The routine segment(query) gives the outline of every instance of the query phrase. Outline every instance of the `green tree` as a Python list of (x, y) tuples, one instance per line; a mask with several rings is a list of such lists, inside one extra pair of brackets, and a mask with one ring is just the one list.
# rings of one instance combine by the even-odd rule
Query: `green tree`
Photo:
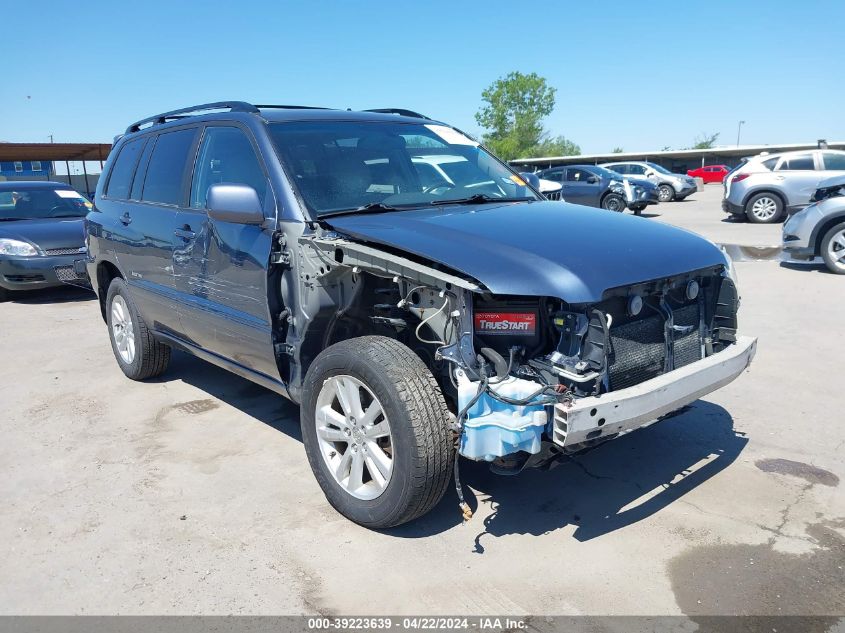
[(550, 138), (542, 126), (543, 119), (551, 113), (555, 104), (555, 88), (548, 86), (546, 80), (535, 73), (512, 72), (498, 79), (482, 92), (483, 105), (475, 116), (477, 122), (485, 129), (484, 142), (494, 153), (505, 160), (542, 155), (563, 155), (581, 152), (578, 146), (561, 136)]
[(618, 147), (613, 148), (612, 153), (616, 154), (625, 152), (623, 151), (625, 150), (621, 147), (617, 146)]
[(695, 143), (691, 149), (709, 149), (713, 147), (719, 136), (719, 133), (715, 133), (711, 134), (702, 133), (701, 135), (695, 138)]

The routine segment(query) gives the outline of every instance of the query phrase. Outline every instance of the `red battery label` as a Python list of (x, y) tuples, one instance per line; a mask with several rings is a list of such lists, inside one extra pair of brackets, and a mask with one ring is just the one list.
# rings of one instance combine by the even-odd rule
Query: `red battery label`
[(502, 312), (477, 312), (474, 316), (475, 331), (479, 334), (498, 335), (517, 335), (534, 336), (536, 329), (536, 314), (532, 313)]

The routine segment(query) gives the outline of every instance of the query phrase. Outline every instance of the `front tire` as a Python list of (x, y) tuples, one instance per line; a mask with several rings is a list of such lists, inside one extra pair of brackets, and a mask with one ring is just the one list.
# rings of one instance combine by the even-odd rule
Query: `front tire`
[(165, 371), (169, 363), (171, 355), (170, 347), (156, 340), (140, 315), (129, 294), (127, 286), (123, 279), (114, 278), (109, 286), (106, 302), (107, 321), (112, 348), (118, 364), (125, 375), (132, 380), (143, 380), (160, 375)]
[(674, 188), (670, 185), (666, 184), (662, 184), (658, 186), (658, 198), (660, 202), (669, 202), (675, 200), (675, 192)]
[(783, 214), (783, 202), (778, 196), (767, 192), (763, 192), (752, 196), (747, 202), (745, 207), (746, 216), (750, 222), (755, 223), (771, 224), (780, 221)]
[(388, 528), (408, 522), (430, 511), (441, 499), (447, 487), (454, 460), (454, 445), (449, 428), (449, 416), (444, 398), (431, 372), (412, 350), (395, 340), (380, 336), (366, 336), (340, 342), (325, 349), (313, 362), (306, 375), (301, 406), (301, 424), (303, 441), (311, 468), (329, 503), (340, 513), (355, 522), (370, 528)]
[(8, 299), (9, 295), (9, 291), (7, 289), (0, 287), (0, 303), (4, 302)]
[(602, 199), (601, 206), (603, 209), (616, 212), (624, 212), (626, 205), (625, 201), (619, 194), (608, 194)]
[(845, 221), (831, 228), (824, 236), (821, 243), (821, 255), (828, 269), (835, 274), (845, 274)]

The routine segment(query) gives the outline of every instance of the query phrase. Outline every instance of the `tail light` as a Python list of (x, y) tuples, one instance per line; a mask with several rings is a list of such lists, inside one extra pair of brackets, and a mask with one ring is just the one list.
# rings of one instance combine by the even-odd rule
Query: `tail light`
[(734, 176), (731, 180), (732, 183), (736, 183), (741, 181), (749, 177), (751, 175), (747, 173), (742, 173)]

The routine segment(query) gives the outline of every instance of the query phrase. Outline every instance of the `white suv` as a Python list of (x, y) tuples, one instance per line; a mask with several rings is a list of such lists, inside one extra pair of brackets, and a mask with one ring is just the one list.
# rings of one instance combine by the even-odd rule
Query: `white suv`
[(845, 151), (829, 150), (800, 150), (774, 154), (763, 154), (750, 158), (728, 174), (724, 180), (724, 198), (722, 202), (722, 210), (736, 217), (745, 217), (753, 223), (775, 223), (781, 221), (786, 213), (794, 213), (807, 206), (820, 181), (832, 177), (845, 174)]

